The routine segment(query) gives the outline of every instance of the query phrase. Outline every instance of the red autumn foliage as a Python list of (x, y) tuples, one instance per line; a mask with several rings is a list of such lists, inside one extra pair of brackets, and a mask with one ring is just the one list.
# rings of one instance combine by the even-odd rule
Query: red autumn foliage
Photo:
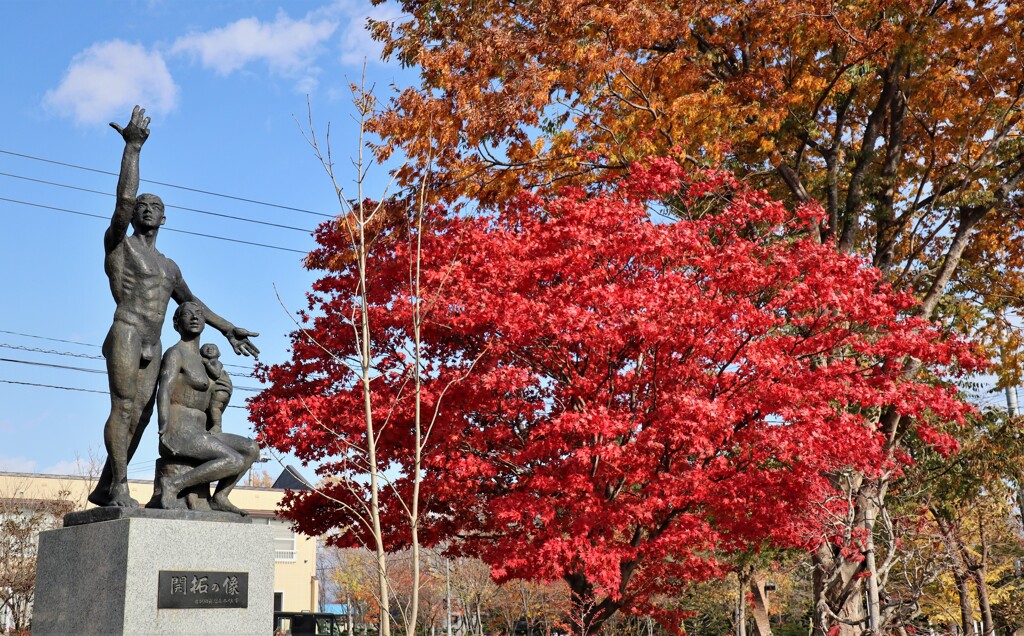
[[(924, 435), (939, 438), (927, 420), (960, 421), (969, 409), (947, 385), (904, 377), (899, 359), (913, 355), (934, 371), (977, 363), (965, 344), (947, 339), (935, 326), (910, 314), (915, 301), (888, 288), (863, 260), (817, 243), (803, 230), (823, 213), (813, 204), (793, 212), (717, 170), (685, 175), (676, 161), (659, 158), (599, 192), (569, 190), (550, 200), (524, 193), (492, 216), (457, 216), (437, 207), (428, 211), (422, 234), (423, 344), (422, 402), (430, 430), (424, 453), (422, 539), (451, 542), (452, 551), (481, 557), (497, 579), (565, 579), (591, 630), (621, 609), (658, 614), (651, 600), (723, 571), (714, 556), (765, 544), (804, 545), (822, 535), (816, 512), (833, 492), (826, 475), (846, 467), (870, 473), (888, 465), (876, 415), (888, 407), (915, 418)], [(308, 266), (324, 272), (309, 297), (306, 331), (293, 333), (291, 361), (262, 370), (272, 387), (250, 402), (261, 441), (320, 465), (324, 493), (292, 493), (285, 513), (307, 534), (352, 526), (336, 541), (356, 543), (361, 530), (344, 504), (366, 495), (358, 449), (365, 446), (362, 388), (345, 360), (357, 354), (351, 325), (359, 319), (354, 266), (336, 254), (350, 252), (348, 231), (339, 223), (321, 227)], [(370, 397), (381, 434), (377, 449), (393, 485), (381, 494), (393, 549), (409, 540), (397, 495), (408, 496), (412, 433), (410, 260), (416, 232), (406, 231), (376, 243), (368, 264), (371, 345), (377, 372)], [(673, 204), (683, 219), (664, 223), (651, 210)], [(677, 617), (660, 614), (666, 625), (678, 626)]]

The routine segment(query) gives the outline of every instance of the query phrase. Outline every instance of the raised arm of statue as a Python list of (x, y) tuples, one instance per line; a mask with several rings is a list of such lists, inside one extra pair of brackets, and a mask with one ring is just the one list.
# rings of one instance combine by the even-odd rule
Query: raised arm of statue
[(251, 342), (250, 338), (258, 337), (259, 333), (235, 326), (230, 322), (213, 311), (191, 292), (179, 271), (172, 294), (173, 299), (179, 304), (186, 302), (194, 302), (201, 305), (207, 324), (214, 327), (223, 334), (236, 354), (257, 357), (260, 350)]
[(123, 127), (111, 121), (110, 126), (120, 133), (125, 143), (116, 195), (116, 203), (110, 226), (105, 236), (105, 248), (108, 253), (123, 239), (132, 220), (139, 183), (139, 158), (141, 149), (150, 132), (148, 128), (150, 118), (144, 116), (145, 110), (136, 105), (128, 124)]

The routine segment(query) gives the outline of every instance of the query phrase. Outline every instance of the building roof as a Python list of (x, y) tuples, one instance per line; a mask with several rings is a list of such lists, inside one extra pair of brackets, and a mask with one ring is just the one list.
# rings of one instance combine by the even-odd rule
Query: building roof
[(288, 465), (274, 483), (272, 488), (276, 489), (299, 490), (313, 490), (313, 488), (298, 472), (295, 468), (290, 465)]

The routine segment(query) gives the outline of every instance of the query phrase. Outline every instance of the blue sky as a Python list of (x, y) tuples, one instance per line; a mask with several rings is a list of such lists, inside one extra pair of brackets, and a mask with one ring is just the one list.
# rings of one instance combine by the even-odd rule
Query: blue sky
[[(98, 348), (110, 326), (114, 305), (103, 270), (102, 236), (112, 211), (116, 177), (80, 168), (117, 172), (124, 143), (107, 122), (125, 123), (135, 103), (147, 107), (152, 132), (141, 157), (141, 178), (282, 206), (276, 207), (143, 182), (141, 188), (164, 198), (168, 220), (157, 247), (179, 264), (191, 289), (213, 309), (236, 324), (260, 332), (261, 359), (271, 362), (285, 360), (291, 311), (301, 307), (314, 276), (300, 267), (302, 254), (314, 245), (308, 231), (338, 208), (331, 185), (301, 135), (294, 117), (305, 124), (307, 94), (319, 127), (332, 121), (332, 140), (337, 158), (355, 154), (356, 133), (347, 85), (359, 79), (366, 58), (367, 78), (380, 98), (416, 80), (414, 71), (379, 61), (379, 48), (364, 31), (365, 17), (394, 18), (396, 9), (353, 0), (336, 2), (174, 2), (167, 0), (120, 2), (35, 2), (11, 0), (0, 5), (3, 98), (0, 102), (0, 226), (0, 359), (0, 470), (74, 474), (76, 458), (103, 457), (102, 427), (110, 406), (106, 395), (67, 389), (106, 390), (105, 374), (46, 365), (103, 370)], [(157, 446), (155, 417), (129, 470), (132, 478), (150, 479)], [(244, 434), (253, 431), (240, 408), (225, 413), (225, 430)], [(236, 376), (233, 403), (239, 406), (257, 382)], [(379, 193), (387, 179), (386, 167), (371, 170), (367, 193)], [(170, 228), (274, 246), (263, 247), (174, 232)], [(296, 228), (258, 224), (187, 210), (183, 207)], [(225, 353), (226, 363), (250, 367), (250, 360)], [(167, 323), (163, 337), (165, 348), (178, 339)], [(227, 346), (213, 329), (205, 339)], [(263, 466), (275, 474), (280, 468), (272, 462)]]

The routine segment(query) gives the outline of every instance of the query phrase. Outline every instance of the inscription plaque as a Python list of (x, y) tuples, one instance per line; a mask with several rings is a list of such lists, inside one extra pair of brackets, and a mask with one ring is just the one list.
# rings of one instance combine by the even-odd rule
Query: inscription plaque
[(158, 609), (185, 609), (248, 608), (248, 572), (159, 571), (158, 584)]

